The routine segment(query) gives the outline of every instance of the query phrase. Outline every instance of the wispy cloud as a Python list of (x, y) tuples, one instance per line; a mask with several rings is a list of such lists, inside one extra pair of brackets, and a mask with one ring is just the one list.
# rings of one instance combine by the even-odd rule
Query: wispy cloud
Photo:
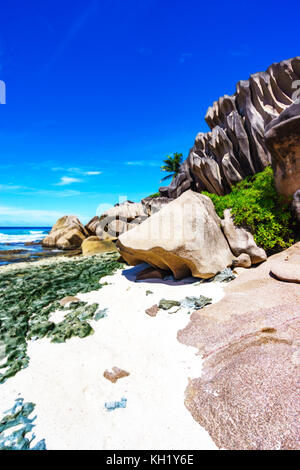
[(54, 184), (57, 186), (62, 186), (69, 185), (75, 183), (79, 183), (83, 181), (80, 179), (66, 176), (62, 176), (60, 182)]
[(31, 194), (36, 196), (45, 197), (62, 198), (73, 197), (78, 196), (82, 194), (80, 191), (70, 190), (55, 191), (51, 190), (44, 190), (40, 189), (42, 190), (36, 190)]
[(3, 192), (14, 192), (18, 190), (24, 190), (24, 189), (28, 190), (33, 189), (23, 186), (19, 185), (5, 184), (0, 184), (0, 193)]
[(59, 167), (54, 167), (53, 166), (52, 171), (60, 171), (67, 172), (71, 174), (81, 175), (86, 176), (91, 176), (98, 175), (102, 174), (102, 171), (94, 170), (88, 170), (80, 168), (74, 167), (76, 168), (70, 167), (71, 168)]
[(60, 217), (64, 214), (59, 211), (39, 210), (32, 210), (21, 208), (16, 207), (0, 206), (0, 223), (11, 223), (16, 224), (16, 220), (19, 225), (23, 223), (23, 224), (32, 226), (36, 224), (41, 225), (45, 224), (46, 225), (51, 224)]
[[(19, 185), (7, 184), (0, 184), (0, 193), (16, 194), (20, 196), (32, 196), (60, 198), (79, 196), (82, 192), (69, 189), (61, 190), (52, 190), (40, 189), (29, 187)], [(64, 186), (65, 184), (58, 183), (59, 186)]]

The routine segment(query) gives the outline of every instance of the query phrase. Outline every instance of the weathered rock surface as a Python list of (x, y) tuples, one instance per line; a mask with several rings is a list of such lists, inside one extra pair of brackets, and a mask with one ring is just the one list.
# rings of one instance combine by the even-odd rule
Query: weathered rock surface
[(84, 256), (88, 256), (98, 254), (109, 252), (113, 252), (117, 251), (115, 244), (112, 240), (101, 240), (96, 236), (91, 236), (84, 240), (81, 247), (82, 249), (82, 253)]
[(123, 203), (117, 204), (102, 214), (99, 218), (99, 223), (96, 228), (96, 234), (99, 238), (104, 239), (108, 236), (111, 238), (116, 238), (126, 231), (130, 230), (147, 218), (148, 214), (146, 209), (142, 203), (134, 203), (130, 201), (126, 201)]
[(298, 100), (280, 114), (278, 118), (273, 120), (266, 129), (265, 140), (267, 147), (271, 153), (275, 184), (278, 193), (286, 197), (291, 197), (300, 187), (300, 100)]
[(251, 233), (243, 228), (237, 227), (234, 224), (233, 219), (231, 215), (231, 211), (227, 209), (224, 212), (224, 220), (221, 220), (221, 223), (223, 231), (231, 249), (234, 255), (238, 257), (242, 254), (249, 254), (252, 264), (256, 264), (266, 260), (267, 258), (265, 251), (257, 246)]
[(233, 261), (233, 265), (236, 269), (236, 267), (248, 268), (252, 265), (250, 256), (246, 253), (242, 253)]
[(279, 261), (273, 265), (270, 272), (278, 279), (283, 281), (296, 283), (300, 283), (300, 247), (298, 250), (294, 250), (292, 254)]
[(242, 449), (300, 449), (300, 393), (299, 384), (300, 348), (300, 290), (298, 284), (281, 282), (270, 275), (270, 271), (286, 258), (300, 257), (300, 242), (287, 250), (271, 257), (255, 269), (245, 270), (225, 288), (225, 297), (219, 302), (193, 314), (187, 327), (178, 333), (178, 339), (184, 344), (198, 348), (205, 358), (201, 378), (190, 380), (186, 393), (186, 405), (195, 419), (208, 431), (215, 442), (221, 448), (237, 450)]
[(48, 247), (56, 247), (63, 250), (67, 250), (74, 249), (80, 247), (84, 239), (88, 236), (88, 232), (76, 216), (72, 215), (62, 217), (53, 225), (51, 232), (42, 240), (42, 245)]
[(233, 255), (221, 229), (221, 222), (214, 209), (213, 203), (208, 197), (192, 191), (187, 191), (177, 199), (171, 202), (144, 222), (128, 232), (122, 234), (117, 241), (117, 245), (123, 258), (130, 264), (134, 265), (144, 262), (164, 270), (171, 270), (177, 280), (192, 274), (197, 277), (210, 278), (223, 269), (232, 265)]
[(150, 216), (157, 212), (163, 207), (171, 201), (169, 198), (165, 197), (149, 197), (141, 200), (141, 202), (145, 209), (148, 215), (149, 216)]
[(100, 217), (96, 216), (91, 219), (85, 227), (89, 234), (89, 235), (96, 236), (103, 240), (109, 238), (109, 239), (116, 238), (123, 233), (130, 230), (153, 214), (157, 212), (165, 205), (170, 202), (170, 199), (165, 197), (144, 198), (140, 203), (134, 203), (130, 201), (125, 201), (124, 203), (118, 204), (103, 213)]
[(204, 190), (221, 195), (230, 192), (230, 187), (246, 177), (261, 171), (271, 163), (271, 157), (265, 142), (265, 127), (293, 103), (294, 83), (300, 79), (300, 56), (292, 59), (273, 64), (264, 72), (257, 73), (250, 76), (249, 80), (241, 81), (237, 84), (235, 95), (230, 96), (226, 95), (218, 100), (208, 109), (205, 119), (212, 132), (198, 134), (187, 159), (182, 164), (178, 175), (171, 183), (169, 187), (160, 188), (161, 195), (165, 197), (176, 198), (189, 189), (200, 192)]
[(85, 228), (90, 236), (94, 236), (96, 235), (96, 231), (98, 226), (100, 222), (100, 220), (98, 216), (94, 216), (85, 226)]

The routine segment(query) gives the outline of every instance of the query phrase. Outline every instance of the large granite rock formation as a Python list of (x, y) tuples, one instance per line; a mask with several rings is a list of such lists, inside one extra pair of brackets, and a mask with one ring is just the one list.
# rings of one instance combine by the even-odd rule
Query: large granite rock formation
[(292, 196), (300, 187), (300, 98), (284, 111), (266, 127), (265, 141), (272, 157), (272, 165), (274, 172), (275, 185), (278, 193), (288, 198)]
[(130, 201), (126, 201), (120, 204), (116, 204), (115, 206), (103, 213), (100, 217), (96, 216), (91, 219), (85, 227), (90, 234), (88, 235), (97, 236), (101, 239), (116, 238), (123, 233), (133, 228), (138, 224), (145, 220), (153, 214), (157, 212), (165, 205), (170, 202), (170, 199), (165, 197), (150, 197), (142, 199), (140, 203), (134, 203)]
[(187, 191), (176, 200), (171, 202), (134, 229), (122, 234), (117, 241), (117, 245), (123, 258), (130, 264), (134, 265), (144, 262), (164, 270), (171, 270), (177, 280), (192, 274), (192, 275), (203, 278), (210, 278), (223, 269), (231, 265), (234, 257), (221, 229), (221, 222), (214, 209), (213, 203), (208, 197), (192, 191)]
[(101, 238), (105, 238), (107, 235), (113, 238), (115, 238), (119, 236), (123, 233), (135, 227), (135, 224), (139, 223), (149, 217), (142, 203), (134, 203), (130, 201), (125, 201), (124, 203), (118, 204), (104, 212), (99, 218), (99, 224), (96, 229), (96, 235)]
[(265, 142), (265, 127), (293, 103), (293, 95), (295, 91), (295, 82), (300, 79), (300, 57), (273, 64), (264, 72), (257, 73), (250, 76), (249, 80), (241, 81), (237, 84), (235, 95), (230, 96), (226, 95), (218, 100), (208, 109), (205, 119), (212, 132), (198, 134), (188, 157), (181, 166), (179, 174), (171, 183), (169, 187), (160, 188), (160, 195), (171, 198), (175, 198), (190, 188), (199, 192), (204, 190), (221, 195), (230, 192), (230, 187), (248, 176), (261, 171), (271, 163), (271, 157)]
[(90, 235), (77, 217), (73, 215), (67, 215), (62, 217), (56, 222), (52, 228), (51, 232), (42, 240), (42, 245), (46, 247), (56, 247), (63, 250), (68, 250), (78, 248), (80, 247), (84, 239)]
[(186, 393), (185, 404), (194, 417), (209, 433), (219, 448), (237, 450), (300, 449), (300, 388), (299, 378), (300, 356), (300, 293), (299, 284), (277, 280), (269, 273), (288, 259), (294, 259), (300, 256), (300, 242), (285, 251), (275, 255), (255, 269), (246, 270), (225, 287), (225, 296), (220, 302), (193, 313), (187, 327), (178, 333), (178, 339), (184, 344), (198, 348), (204, 359), (201, 378), (190, 380)]

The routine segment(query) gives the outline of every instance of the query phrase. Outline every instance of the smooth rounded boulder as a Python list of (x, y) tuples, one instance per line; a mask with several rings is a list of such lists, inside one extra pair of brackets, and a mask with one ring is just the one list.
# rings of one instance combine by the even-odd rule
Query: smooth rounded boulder
[(51, 232), (42, 240), (42, 245), (46, 247), (55, 247), (64, 250), (69, 250), (79, 248), (86, 237), (88, 237), (88, 232), (77, 217), (73, 215), (67, 215), (62, 217), (56, 222), (52, 228)]
[(204, 195), (188, 190), (175, 200), (166, 205), (142, 223), (119, 237), (117, 244), (122, 257), (131, 265), (135, 265), (146, 262), (155, 267), (165, 270), (171, 270), (176, 279), (181, 279), (190, 275), (202, 278), (209, 278), (232, 264), (233, 255), (221, 229), (221, 222), (215, 211), (212, 201)]
[(84, 240), (81, 246), (83, 256), (88, 256), (109, 252), (117, 251), (115, 244), (112, 240), (101, 240), (96, 236), (91, 236)]
[(231, 249), (234, 255), (238, 257), (242, 254), (249, 254), (252, 264), (256, 264), (266, 260), (267, 258), (265, 251), (257, 246), (251, 233), (244, 229), (245, 228), (236, 227), (233, 220), (230, 209), (226, 209), (224, 212), (224, 220), (221, 221), (223, 231), (225, 235)]

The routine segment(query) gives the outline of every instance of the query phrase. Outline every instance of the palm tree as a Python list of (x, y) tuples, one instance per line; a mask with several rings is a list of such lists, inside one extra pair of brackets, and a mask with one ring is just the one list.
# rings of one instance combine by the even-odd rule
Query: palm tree
[(162, 181), (166, 180), (170, 178), (174, 179), (179, 172), (179, 169), (182, 162), (183, 157), (183, 153), (175, 153), (171, 155), (168, 155), (164, 161), (165, 165), (161, 166), (161, 170), (169, 173), (171, 173), (160, 180)]

